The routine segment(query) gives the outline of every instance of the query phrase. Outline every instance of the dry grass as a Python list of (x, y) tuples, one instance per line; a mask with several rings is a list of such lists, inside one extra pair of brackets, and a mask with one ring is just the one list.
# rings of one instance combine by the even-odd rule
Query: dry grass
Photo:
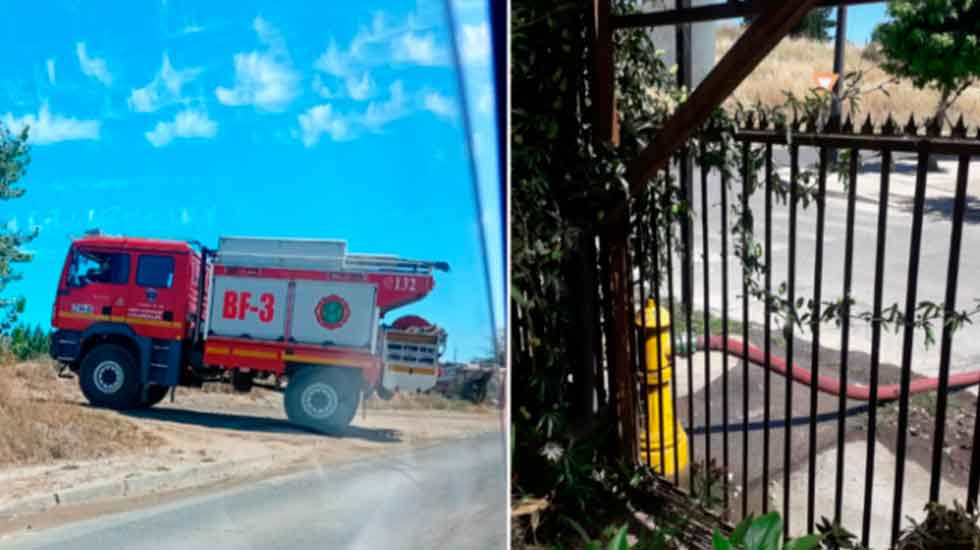
[(46, 360), (13, 365), (6, 363), (0, 366), (0, 467), (47, 463), (56, 460), (80, 460), (145, 451), (159, 446), (163, 440), (142, 430), (134, 423), (114, 412), (95, 409), (86, 406), (74, 380), (59, 379), (52, 364)]
[[(812, 76), (815, 71), (831, 71), (833, 66), (833, 43), (786, 37), (767, 57), (734, 93), (734, 98), (746, 104), (752, 104), (759, 101), (768, 106), (784, 103), (783, 91), (790, 91), (801, 97), (814, 86)], [(879, 92), (868, 93), (863, 97), (858, 119), (862, 121), (869, 112), (877, 125), (891, 112), (903, 125), (912, 112), (920, 122), (934, 114), (940, 96), (936, 91), (916, 89), (909, 81), (902, 81), (888, 86), (889, 96)], [(863, 48), (849, 43), (845, 51), (845, 71), (865, 70), (865, 77), (862, 89), (872, 88), (891, 78), (871, 61), (862, 58)], [(974, 87), (963, 94), (948, 114), (954, 120), (962, 114), (968, 125), (975, 127), (980, 124), (980, 87)], [(717, 60), (726, 53), (745, 28), (722, 25), (718, 28), (716, 47)]]
[(450, 399), (436, 393), (411, 394), (399, 393), (387, 401), (381, 399), (374, 395), (364, 402), (368, 409), (385, 410), (438, 410), (460, 412), (474, 412), (481, 413), (495, 410), (484, 404), (477, 405), (469, 401), (460, 399)]

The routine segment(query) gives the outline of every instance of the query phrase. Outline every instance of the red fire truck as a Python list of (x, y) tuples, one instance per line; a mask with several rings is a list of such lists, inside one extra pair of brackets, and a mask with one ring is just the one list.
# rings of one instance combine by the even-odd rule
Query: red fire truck
[(345, 241), (222, 237), (216, 250), (197, 243), (104, 235), (94, 232), (72, 242), (61, 274), (53, 313), (51, 355), (76, 373), (83, 393), (93, 405), (122, 409), (153, 406), (175, 386), (199, 386), (207, 381), (229, 378), (239, 391), (249, 391), (256, 376), (285, 377), (285, 408), (290, 421), (319, 431), (338, 431), (352, 422), (363, 391), (376, 388), (382, 397), (409, 385), (413, 376), (436, 379), (438, 358), (444, 347), (445, 332), (425, 322), (383, 324), (386, 313), (424, 298), (434, 287), (434, 271), (448, 271), (447, 263), (408, 260), (392, 256), (347, 253)]

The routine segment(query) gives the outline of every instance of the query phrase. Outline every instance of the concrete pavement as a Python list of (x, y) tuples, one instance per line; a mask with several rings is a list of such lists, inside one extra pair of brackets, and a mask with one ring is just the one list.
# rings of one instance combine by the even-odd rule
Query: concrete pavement
[(487, 549), (506, 548), (507, 496), (504, 437), (498, 433), (483, 435), (338, 468), (322, 467), (314, 463), (307, 472), (267, 480), (232, 490), (184, 499), (160, 506), (117, 514), (0, 540), (0, 548), (14, 550), (68, 548), (79, 550), (127, 549), (148, 550), (179, 548), (190, 550), (257, 549), (390, 548), (409, 549), (438, 548)]

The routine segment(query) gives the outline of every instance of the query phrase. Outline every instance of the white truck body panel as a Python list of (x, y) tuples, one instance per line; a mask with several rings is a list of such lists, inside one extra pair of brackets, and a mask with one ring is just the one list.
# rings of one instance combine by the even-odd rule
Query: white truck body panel
[[(363, 282), (320, 281), (296, 280), (295, 285), (294, 309), (292, 317), (292, 338), (299, 343), (359, 348), (370, 348), (374, 353), (375, 329), (378, 323), (377, 286)], [(323, 308), (334, 308), (331, 312)]]
[(346, 246), (345, 241), (302, 239), (279, 239), (222, 237), (214, 262), (215, 266), (246, 269), (246, 274), (213, 274), (211, 284), (212, 296), (206, 328), (208, 335), (361, 349), (376, 354), (380, 315), (377, 303), (378, 286), (366, 281), (315, 281), (300, 279), (247, 276), (248, 268), (270, 268), (338, 272), (353, 271), (345, 268)]
[(440, 336), (436, 334), (412, 333), (387, 329), (384, 336), (382, 386), (389, 391), (405, 393), (423, 392), (433, 388), (438, 380), (438, 359), (442, 352)]
[(207, 330), (217, 336), (263, 340), (276, 340), (283, 337), (285, 329), (288, 286), (288, 281), (283, 279), (274, 279), (213, 275), (212, 296), (209, 319)]
[(338, 240), (254, 238), (242, 237), (222, 237), (219, 241), (218, 253), (215, 260), (216, 264), (243, 267), (257, 267), (343, 271), (346, 255), (346, 242)]

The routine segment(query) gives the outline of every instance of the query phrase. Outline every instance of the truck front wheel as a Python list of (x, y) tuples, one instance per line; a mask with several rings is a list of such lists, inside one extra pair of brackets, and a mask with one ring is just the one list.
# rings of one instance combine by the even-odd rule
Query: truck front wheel
[(339, 368), (321, 367), (305, 367), (288, 380), (284, 398), (286, 413), (291, 422), (324, 433), (340, 433), (349, 425), (356, 413), (360, 397), (359, 377), (357, 372)]
[(137, 406), (140, 400), (140, 385), (136, 361), (126, 349), (114, 344), (101, 344), (88, 352), (82, 360), (79, 372), (79, 379), (81, 390), (89, 402), (94, 405), (116, 409), (127, 409)]

